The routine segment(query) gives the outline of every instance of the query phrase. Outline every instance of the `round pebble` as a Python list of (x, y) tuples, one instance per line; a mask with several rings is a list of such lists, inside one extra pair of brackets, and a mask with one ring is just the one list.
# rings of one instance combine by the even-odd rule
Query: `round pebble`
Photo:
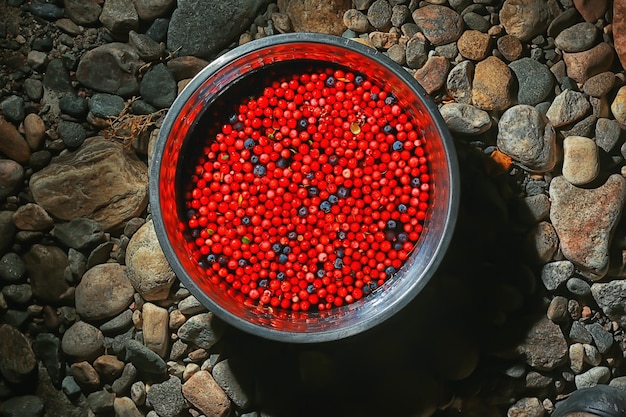
[(578, 186), (587, 184), (596, 179), (600, 171), (599, 161), (598, 148), (595, 142), (588, 138), (580, 136), (568, 136), (563, 141), (563, 169), (562, 167), (563, 176), (571, 183)]

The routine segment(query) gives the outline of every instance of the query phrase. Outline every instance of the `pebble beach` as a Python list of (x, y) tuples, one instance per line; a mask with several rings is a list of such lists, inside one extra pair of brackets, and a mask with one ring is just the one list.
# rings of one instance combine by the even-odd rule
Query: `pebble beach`
[[(626, 3), (606, 0), (228, 0), (217, 2), (182, 0), (53, 0), (49, 2), (6, 0), (0, 5), (0, 417), (201, 417), (360, 416), (388, 415), (430, 417), (546, 417), (573, 391), (600, 384), (626, 388), (626, 224), (621, 220), (626, 192)], [(149, 173), (154, 143), (167, 110), (194, 75), (222, 54), (256, 39), (292, 32), (332, 34), (381, 51), (416, 79), (437, 106), (452, 136), (460, 167), (461, 198), (455, 233), (437, 273), (411, 303), (388, 321), (359, 335), (332, 342), (304, 344), (279, 343), (250, 335), (224, 323), (196, 299), (174, 274), (158, 242), (149, 204)]]

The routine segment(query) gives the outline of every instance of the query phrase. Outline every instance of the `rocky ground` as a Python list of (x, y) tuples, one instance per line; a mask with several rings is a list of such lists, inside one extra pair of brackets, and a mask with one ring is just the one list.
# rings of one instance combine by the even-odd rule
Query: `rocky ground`
[[(284, 416), (387, 415), (410, 416), (548, 416), (558, 401), (577, 389), (603, 383), (626, 388), (626, 270), (626, 225), (620, 219), (626, 193), (625, 166), (626, 84), (626, 6), (608, 1), (558, 0), (314, 0), (197, 2), (186, 0), (61, 0), (46, 2), (10, 0), (0, 4), (0, 199), (0, 416)], [(149, 146), (168, 107), (189, 78), (222, 52), (257, 38), (290, 31), (331, 33), (353, 39), (383, 51), (415, 77), (438, 104), (455, 140), (461, 167), (462, 197), (456, 233), (440, 271), (410, 306), (379, 328), (346, 340), (316, 345), (292, 345), (259, 339), (224, 325), (201, 305), (176, 279), (158, 246), (148, 207)]]

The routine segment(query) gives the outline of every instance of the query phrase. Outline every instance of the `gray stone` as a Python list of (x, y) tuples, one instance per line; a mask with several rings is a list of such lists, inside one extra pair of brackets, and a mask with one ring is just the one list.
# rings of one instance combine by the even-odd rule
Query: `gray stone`
[(391, 25), (392, 7), (387, 0), (375, 0), (369, 8), (368, 7), (367, 16), (368, 20), (372, 26), (378, 30), (388, 30)]
[(147, 400), (160, 417), (174, 417), (179, 416), (181, 412), (185, 409), (185, 400), (182, 393), (182, 386), (181, 381), (178, 377), (171, 376), (169, 379), (161, 383), (152, 385), (147, 393)]
[(609, 318), (619, 323), (622, 327), (626, 327), (626, 280), (614, 280), (604, 283), (596, 283), (592, 284), (591, 291), (594, 299), (598, 305)]
[(407, 22), (411, 16), (410, 9), (405, 5), (396, 5), (392, 7), (391, 24), (395, 27), (400, 28), (403, 24)]
[(163, 54), (165, 51), (165, 46), (163, 43), (159, 43), (155, 41), (147, 35), (138, 33), (134, 31), (130, 31), (129, 36), (129, 44), (136, 49), (140, 58), (147, 62), (157, 61)]
[(120, 396), (129, 392), (130, 388), (135, 380), (137, 376), (137, 368), (131, 363), (126, 363), (120, 377), (114, 381), (111, 387), (112, 391), (117, 395)]
[(195, 296), (191, 295), (184, 299), (179, 302), (178, 308), (183, 314), (188, 315), (193, 315), (207, 311), (206, 307), (199, 302)]
[(568, 345), (559, 327), (546, 318), (542, 318), (535, 322), (526, 334), (526, 339), (516, 348), (519, 353), (525, 356), (527, 364), (540, 371), (548, 371), (556, 368), (567, 362), (568, 349)]
[(41, 417), (44, 413), (44, 403), (42, 399), (34, 395), (26, 395), (9, 398), (0, 405), (0, 414), (4, 417)]
[(60, 242), (65, 245), (78, 251), (87, 251), (92, 249), (106, 240), (106, 236), (99, 223), (91, 219), (86, 218), (76, 217), (66, 223), (57, 223), (52, 231), (53, 236)]
[(61, 93), (75, 93), (71, 83), (71, 79), (68, 70), (61, 59), (53, 59), (48, 63), (43, 80), (44, 92), (46, 89)]
[(168, 18), (156, 18), (152, 23), (148, 29), (147, 28), (146, 35), (152, 39), (157, 42), (161, 42), (165, 41), (167, 34), (170, 21)]
[(93, 137), (87, 139), (77, 151), (59, 157), (44, 169), (33, 174), (29, 185), (35, 201), (58, 220), (70, 220), (77, 217), (91, 218), (99, 223), (106, 232), (121, 227), (127, 220), (138, 216), (146, 208), (148, 198), (147, 169), (146, 165), (120, 143), (100, 137)]
[(181, 47), (179, 55), (192, 55), (207, 59), (231, 42), (250, 25), (260, 7), (265, 4), (265, 0), (232, 0), (216, 2), (203, 2), (195, 0), (180, 0), (172, 15), (168, 30), (167, 41), (168, 49), (173, 51)]
[(427, 5), (413, 11), (412, 15), (413, 19), (430, 43), (436, 46), (453, 42), (457, 40), (461, 35), (463, 31), (463, 19), (457, 12), (452, 9), (445, 6), (437, 5)]
[(208, 350), (216, 343), (220, 340), (224, 327), (223, 323), (214, 317), (213, 313), (209, 312), (190, 317), (178, 330), (178, 336), (184, 341), (193, 344), (198, 347), (203, 348)]
[(25, 116), (25, 105), (24, 100), (19, 96), (13, 95), (8, 97), (0, 102), (0, 109), (7, 120), (18, 123), (24, 120)]
[(599, 118), (596, 123), (595, 134), (595, 141), (598, 147), (600, 147), (604, 152), (610, 153), (616, 146), (622, 134), (619, 124), (614, 120), (606, 118)]
[(615, 227), (620, 216), (626, 194), (626, 179), (619, 175), (615, 174), (610, 176), (604, 184), (596, 188), (585, 189), (576, 187), (571, 184), (562, 176), (557, 177), (552, 180), (550, 186), (551, 207), (550, 218), (559, 237), (561, 249), (565, 257), (579, 267), (587, 278), (598, 279), (604, 276), (608, 270), (609, 264), (609, 257), (608, 252), (611, 238)]
[(107, 0), (104, 5), (102, 12), (99, 17), (100, 22), (106, 27), (115, 38), (122, 40), (127, 40), (129, 31), (132, 30), (137, 30), (139, 26), (139, 17), (133, 3), (122, 0)]
[(526, 105), (517, 105), (506, 110), (500, 119), (498, 127), (497, 143), (499, 150), (518, 162), (531, 171), (544, 172), (549, 171), (555, 166), (557, 158), (556, 145), (556, 135), (551, 123), (538, 111), (534, 107)]
[(62, 340), (62, 348), (64, 353), (77, 360), (93, 360), (103, 353), (104, 349), (104, 337), (101, 331), (97, 328), (83, 321), (78, 321), (69, 328), (64, 334)]
[(98, 93), (91, 97), (88, 103), (89, 109), (94, 116), (102, 118), (112, 117), (116, 117), (123, 111), (125, 106), (124, 99), (117, 95), (102, 93)]
[(2, 287), (2, 294), (6, 301), (14, 304), (23, 305), (27, 304), (32, 298), (32, 290), (30, 284), (13, 284)]
[(523, 200), (520, 200), (520, 205), (519, 209), (521, 218), (529, 223), (533, 224), (547, 219), (549, 215), (550, 205), (550, 199), (543, 193), (525, 197)]
[(583, 345), (585, 351), (584, 355), (584, 359), (585, 363), (589, 364), (592, 366), (599, 366), (602, 361), (602, 356), (599, 351), (595, 346), (588, 344)]
[(406, 46), (399, 44), (395, 44), (390, 47), (387, 51), (389, 58), (400, 65), (406, 64)]
[(149, 70), (144, 76), (140, 85), (140, 93), (145, 101), (156, 108), (165, 108), (170, 106), (176, 97), (177, 93), (177, 84), (168, 68), (165, 64), (158, 64)]
[(251, 376), (245, 366), (239, 366), (231, 359), (226, 359), (216, 364), (211, 372), (215, 380), (237, 407), (244, 409), (248, 408), (251, 404), (251, 399), (248, 394), (252, 380)]
[(371, 27), (366, 15), (360, 11), (355, 9), (347, 9), (343, 16), (343, 22), (348, 29), (360, 33), (364, 33), (368, 31)]
[(526, 376), (526, 387), (530, 389), (534, 389), (545, 388), (553, 384), (554, 380), (552, 377), (545, 375), (535, 371), (529, 371)]
[(590, 49), (596, 42), (599, 36), (600, 31), (593, 23), (587, 22), (581, 22), (583, 23), (578, 23), (564, 30), (558, 34), (554, 40), (555, 46), (564, 52), (581, 52)]
[(87, 99), (74, 95), (65, 95), (60, 98), (59, 103), (59, 107), (62, 112), (73, 117), (78, 119), (82, 118), (86, 116), (89, 110)]
[(133, 339), (126, 341), (125, 346), (126, 353), (125, 360), (133, 363), (134, 366), (139, 370), (145, 373), (155, 375), (160, 375), (166, 372), (166, 363), (154, 352), (139, 342)]
[(126, 267), (115, 263), (108, 263), (106, 264), (97, 265), (86, 271), (81, 281), (76, 288), (75, 299), (76, 297), (76, 311), (83, 319), (97, 321), (113, 317), (125, 310), (133, 302), (134, 289), (126, 274)]
[(519, 104), (535, 105), (541, 102), (553, 91), (554, 85), (554, 77), (547, 66), (531, 58), (522, 58), (510, 63), (509, 66), (517, 78), (518, 82), (518, 90), (517, 99)]
[(174, 0), (138, 0), (134, 2), (134, 5), (140, 18), (145, 21), (152, 21), (157, 18), (165, 15), (170, 12), (177, 2)]
[(132, 310), (126, 309), (120, 314), (99, 326), (101, 331), (106, 335), (115, 335), (125, 331), (131, 327), (132, 323)]
[(590, 333), (585, 326), (585, 325), (578, 321), (574, 321), (570, 329), (569, 337), (573, 342), (590, 344), (593, 340)]
[(0, 259), (0, 279), (4, 281), (4, 282), (15, 283), (20, 281), (24, 275), (26, 271), (26, 267), (24, 262), (18, 254), (12, 252), (4, 255)]
[(16, 231), (16, 228), (13, 222), (13, 212), (9, 211), (0, 211), (0, 254), (5, 254), (9, 249), (13, 243), (13, 239)]
[(66, 396), (70, 399), (75, 399), (80, 395), (82, 391), (80, 387), (77, 383), (73, 376), (69, 375), (64, 377), (62, 383), (62, 389)]
[(56, 20), (64, 17), (64, 12), (63, 8), (51, 3), (29, 3), (26, 7), (26, 9), (36, 16), (48, 20)]
[(138, 381), (133, 383), (130, 390), (130, 395), (133, 402), (139, 405), (145, 404), (146, 398), (147, 396), (145, 383), (142, 381)]
[(587, 328), (591, 334), (593, 338), (594, 343), (600, 353), (604, 354), (608, 352), (612, 346), (614, 341), (612, 334), (606, 330), (601, 324), (597, 323), (593, 323), (587, 326)]
[(31, 346), (30, 342), (25, 335), (12, 326), (7, 324), (0, 325), (0, 373), (7, 382), (15, 384), (21, 383), (27, 380), (35, 370), (37, 365), (37, 360)]
[(459, 103), (444, 104), (439, 110), (448, 127), (452, 132), (470, 135), (477, 135), (485, 132), (491, 127), (492, 123), (490, 115), (485, 111), (477, 108), (469, 104)]
[(78, 25), (91, 26), (98, 23), (98, 19), (102, 11), (100, 4), (98, 4), (97, 0), (64, 0), (65, 15)]
[(544, 264), (548, 262), (552, 259), (558, 248), (559, 244), (559, 240), (556, 232), (553, 226), (548, 221), (542, 221), (530, 230), (527, 236), (527, 248), (529, 256), (538, 264)]
[(41, 333), (37, 335), (33, 344), (33, 350), (37, 358), (42, 361), (53, 384), (58, 387), (60, 386), (65, 375), (65, 359), (62, 353), (61, 346), (61, 340), (52, 333)]
[(574, 136), (580, 136), (588, 138), (594, 137), (593, 136), (594, 129), (597, 121), (597, 115), (591, 114), (579, 121), (574, 123), (574, 125), (569, 129), (562, 128), (561, 133), (563, 137)]
[(71, 298), (73, 294), (65, 280), (64, 271), (69, 264), (67, 256), (60, 248), (53, 246), (46, 246), (35, 243), (31, 248), (23, 257), (27, 271), (29, 275), (34, 297), (41, 303), (48, 303), (56, 305)]
[(103, 414), (110, 413), (113, 409), (113, 405), (115, 397), (115, 394), (109, 392), (104, 390), (100, 390), (92, 393), (87, 396), (87, 402), (91, 410), (96, 414)]
[(427, 41), (424, 35), (420, 31), (411, 37), (408, 41), (406, 45), (406, 63), (409, 68), (415, 69), (420, 68), (424, 65), (428, 58), (427, 49), (426, 50)]
[(583, 373), (575, 376), (575, 384), (577, 389), (589, 388), (599, 384), (604, 384), (608, 382), (610, 378), (611, 374), (610, 369), (605, 366), (597, 366), (599, 367), (594, 367)]
[(57, 132), (59, 136), (63, 141), (68, 148), (79, 148), (87, 137), (87, 133), (84, 127), (79, 123), (68, 121), (60, 121), (57, 128)]
[(583, 93), (578, 92), (567, 89), (556, 97), (548, 110), (546, 116), (550, 121), (554, 127), (561, 127), (577, 121), (583, 118), (591, 108), (591, 105)]
[(94, 266), (102, 264), (107, 262), (111, 257), (111, 252), (115, 245), (114, 241), (108, 241), (100, 244), (93, 249), (89, 255), (87, 262), (87, 268), (91, 268)]
[(487, 33), (491, 25), (489, 21), (479, 14), (475, 12), (470, 12), (462, 14), (463, 21), (468, 28), (472, 30), (476, 30), (485, 33)]
[(541, 273), (541, 278), (544, 285), (550, 292), (556, 289), (570, 278), (574, 271), (575, 267), (570, 261), (564, 260), (566, 261), (559, 261), (551, 262), (543, 266)]
[(566, 286), (569, 292), (577, 296), (585, 296), (589, 295), (591, 290), (591, 286), (586, 280), (576, 277), (572, 277), (566, 281)]
[(78, 65), (76, 76), (79, 82), (85, 86), (93, 89), (97, 91), (128, 97), (138, 92), (139, 88), (139, 83), (136, 77), (137, 70), (143, 63), (139, 58), (137, 51), (129, 45), (121, 43), (115, 42), (102, 45), (91, 50), (83, 55)]
[(24, 91), (30, 100), (35, 101), (33, 102), (38, 102), (42, 99), (44, 90), (43, 89), (43, 84), (41, 80), (36, 79), (32, 78), (29, 78), (24, 81), (23, 87)]

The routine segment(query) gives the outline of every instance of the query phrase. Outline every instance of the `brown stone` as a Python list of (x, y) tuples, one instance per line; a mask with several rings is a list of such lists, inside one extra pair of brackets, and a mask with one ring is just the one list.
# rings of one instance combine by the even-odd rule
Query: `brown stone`
[(48, 214), (41, 206), (33, 203), (27, 203), (16, 210), (13, 216), (14, 223), (18, 229), (29, 231), (49, 231), (54, 225), (53, 219)]
[(438, 5), (428, 5), (417, 9), (413, 12), (412, 16), (416, 24), (418, 25), (429, 42), (436, 46), (450, 43), (459, 39), (463, 31), (464, 23), (462, 17), (455, 11), (449, 7)]
[(468, 59), (477, 61), (482, 60), (488, 56), (491, 39), (489, 35), (476, 30), (466, 30), (457, 41), (457, 46), (460, 54), (464, 57)]
[(534, 322), (533, 326), (528, 330), (525, 340), (515, 349), (521, 354), (525, 356), (527, 364), (538, 370), (547, 371), (554, 369), (566, 363), (568, 352), (568, 344), (559, 326), (552, 323), (547, 317), (544, 317)]
[(505, 0), (499, 13), (500, 22), (504, 27), (507, 33), (516, 37), (522, 41), (529, 41), (535, 36), (545, 31), (552, 19), (552, 14), (548, 2), (544, 0)]
[(583, 88), (583, 92), (591, 96), (596, 97), (602, 97), (608, 94), (611, 90), (615, 84), (616, 78), (614, 72), (607, 71), (596, 75), (590, 78), (584, 83)]
[(422, 86), (429, 95), (440, 89), (444, 84), (448, 75), (449, 62), (445, 57), (437, 56), (431, 56), (422, 67), (415, 72), (414, 77)]
[(151, 303), (145, 303), (142, 310), (143, 323), (142, 327), (144, 338), (144, 344), (150, 349), (159, 355), (160, 357), (165, 358), (168, 349), (169, 335), (168, 327), (169, 321), (169, 316), (168, 312), (165, 308), (159, 307)]
[(29, 113), (24, 120), (24, 134), (27, 142), (31, 150), (35, 151), (39, 149), (45, 136), (45, 131), (46, 129), (44, 121), (42, 120), (40, 116), (34, 113)]
[(476, 64), (472, 89), (472, 101), (475, 106), (485, 110), (503, 110), (507, 108), (511, 105), (511, 100), (510, 93), (513, 77), (510, 69), (503, 61), (496, 57), (492, 56)]
[(623, 68), (626, 67), (626, 4), (622, 1), (615, 1), (613, 5), (613, 19), (612, 23), (613, 29), (613, 36), (614, 46)]
[(28, 143), (13, 124), (7, 121), (2, 117), (0, 117), (0, 154), (4, 154), (8, 158), (12, 159), (21, 164), (27, 164), (31, 156), (31, 152)]
[(125, 363), (113, 355), (101, 355), (94, 361), (93, 366), (98, 373), (101, 379), (107, 383), (111, 383), (121, 375), (125, 365)]
[(97, 389), (100, 385), (100, 378), (97, 372), (90, 363), (86, 361), (76, 362), (71, 365), (71, 374), (79, 385), (88, 391)]
[(76, 289), (75, 297), (77, 313), (85, 320), (101, 320), (113, 317), (125, 310), (133, 302), (134, 289), (126, 274), (126, 267), (116, 263), (107, 263), (94, 266), (86, 271)]
[(0, 372), (4, 378), (9, 383), (20, 383), (26, 380), (33, 372), (37, 364), (35, 355), (27, 338), (20, 331), (9, 325), (5, 324), (0, 327)]
[(518, 59), (522, 56), (523, 48), (522, 44), (519, 39), (514, 36), (510, 35), (505, 35), (497, 39), (497, 47), (500, 52), (505, 59), (509, 61), (514, 61)]
[(593, 76), (609, 70), (613, 62), (615, 51), (608, 43), (603, 42), (586, 51), (574, 53), (563, 53), (563, 57), (567, 70), (567, 75), (578, 83), (583, 83)]
[(600, 279), (607, 273), (609, 266), (609, 249), (612, 236), (617, 223), (620, 217), (626, 195), (626, 179), (620, 175), (612, 174), (605, 183), (596, 188), (580, 188), (571, 184), (562, 176), (556, 177), (551, 181), (549, 190), (551, 202), (550, 219), (559, 237), (561, 250), (564, 256), (578, 267), (584, 275), (591, 279)]
[(295, 32), (310, 32), (340, 35), (346, 30), (343, 21), (344, 13), (351, 8), (352, 4), (351, 0), (278, 0), (277, 4), (280, 12), (288, 15), (291, 21)]
[(93, 137), (87, 139), (76, 152), (60, 156), (44, 169), (33, 174), (30, 180), (30, 187), (34, 200), (55, 218), (62, 220), (70, 220), (77, 217), (85, 217), (97, 221), (106, 232), (120, 228), (128, 220), (141, 214), (147, 205), (148, 193), (147, 167), (131, 152), (125, 149), (123, 144), (100, 137)]
[(167, 66), (176, 81), (178, 81), (189, 78), (192, 78), (206, 66), (208, 65), (208, 61), (192, 56), (180, 56), (182, 57), (177, 57), (167, 62)]
[(187, 382), (183, 385), (182, 390), (184, 397), (196, 408), (207, 416), (224, 417), (230, 412), (230, 401), (227, 396), (208, 371), (201, 370), (192, 375)]
[(64, 270), (69, 264), (68, 258), (64, 251), (58, 247), (54, 246), (46, 246), (39, 244), (35, 244), (31, 248), (24, 256), (24, 260), (26, 265), (26, 269), (29, 274), (33, 295), (40, 303), (58, 304), (67, 300), (73, 296), (67, 283), (64, 276)]
[[(588, 22), (595, 23), (598, 19), (603, 18), (608, 8), (609, 0), (574, 0), (574, 5), (576, 9), (584, 19), (584, 20)], [(614, 2), (615, 7), (618, 7), (618, 3), (622, 3), (622, 7), (625, 5), (620, 1), (618, 0)]]

